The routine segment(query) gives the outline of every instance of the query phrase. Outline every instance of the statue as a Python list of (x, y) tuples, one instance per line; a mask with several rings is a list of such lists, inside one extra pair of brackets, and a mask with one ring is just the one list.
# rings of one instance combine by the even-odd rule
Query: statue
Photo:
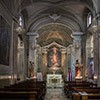
[(29, 77), (33, 77), (34, 75), (34, 62), (30, 61), (29, 70)]
[(94, 78), (94, 62), (92, 60), (89, 65), (89, 78), (92, 79)]
[(37, 75), (37, 81), (43, 81), (43, 79), (42, 72), (38, 72)]
[(72, 73), (70, 68), (68, 68), (68, 81), (72, 81)]
[(76, 60), (75, 67), (75, 77), (81, 77), (82, 76), (81, 73), (81, 66), (78, 60)]

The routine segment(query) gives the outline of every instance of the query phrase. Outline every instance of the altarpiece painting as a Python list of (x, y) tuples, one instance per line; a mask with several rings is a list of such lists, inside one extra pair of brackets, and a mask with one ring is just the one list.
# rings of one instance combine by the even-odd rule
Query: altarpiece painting
[(55, 47), (51, 47), (48, 52), (47, 57), (48, 64), (47, 64), (49, 68), (52, 67), (61, 67), (61, 53), (59, 49), (60, 48)]

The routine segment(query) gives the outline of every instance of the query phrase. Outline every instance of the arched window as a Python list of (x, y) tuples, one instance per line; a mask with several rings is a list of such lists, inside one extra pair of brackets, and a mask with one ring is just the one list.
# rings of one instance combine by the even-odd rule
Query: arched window
[(92, 22), (92, 14), (89, 12), (87, 16), (87, 27), (89, 27), (89, 26)]
[(19, 17), (19, 26), (23, 28), (24, 28), (24, 20), (22, 14), (20, 14)]

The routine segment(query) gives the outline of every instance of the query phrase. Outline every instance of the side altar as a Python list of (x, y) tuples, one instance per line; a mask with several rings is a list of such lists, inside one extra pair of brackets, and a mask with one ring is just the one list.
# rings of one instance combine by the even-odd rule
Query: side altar
[(47, 87), (62, 87), (63, 86), (62, 75), (60, 74), (47, 74)]

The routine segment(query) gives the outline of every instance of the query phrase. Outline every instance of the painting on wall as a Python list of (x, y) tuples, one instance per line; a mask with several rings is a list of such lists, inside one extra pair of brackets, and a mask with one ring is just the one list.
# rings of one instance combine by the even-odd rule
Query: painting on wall
[(10, 48), (10, 44), (11, 34), (11, 30), (10, 25), (6, 22), (2, 16), (0, 16), (0, 64), (5, 65), (9, 65), (9, 60)]
[(61, 53), (59, 49), (60, 48), (55, 47), (51, 47), (48, 52), (47, 57), (48, 68), (49, 67), (60, 67), (61, 65)]

